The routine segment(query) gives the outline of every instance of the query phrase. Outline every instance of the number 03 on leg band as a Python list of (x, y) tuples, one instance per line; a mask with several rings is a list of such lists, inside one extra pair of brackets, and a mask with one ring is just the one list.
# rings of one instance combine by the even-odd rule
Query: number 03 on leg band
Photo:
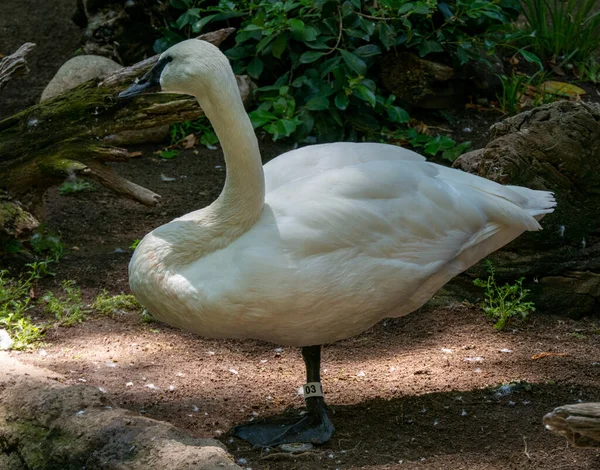
[(323, 395), (322, 386), (320, 382), (308, 382), (310, 383), (306, 383), (303, 387), (304, 391), (304, 397), (305, 399), (313, 397), (323, 397)]

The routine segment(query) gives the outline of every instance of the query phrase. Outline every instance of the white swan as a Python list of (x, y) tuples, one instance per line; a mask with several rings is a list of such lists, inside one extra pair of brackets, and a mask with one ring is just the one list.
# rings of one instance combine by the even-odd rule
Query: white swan
[(421, 155), (395, 146), (372, 143), (340, 143), (310, 146), (289, 152), (262, 166), (257, 139), (242, 102), (229, 62), (216, 46), (194, 39), (179, 43), (163, 53), (153, 69), (119, 96), (125, 98), (159, 87), (165, 92), (194, 95), (217, 133), (226, 159), (227, 173), (224, 190), (212, 205), (185, 215), (150, 232), (137, 247), (129, 266), (130, 286), (140, 301), (158, 320), (209, 337), (260, 339), (283, 345), (302, 346), (310, 385), (306, 398), (309, 414), (293, 426), (249, 425), (238, 428), (236, 434), (261, 446), (296, 441), (325, 442), (333, 432), (319, 388), (320, 345), (361, 333), (385, 317), (403, 316), (423, 305), (445, 282), (527, 230), (540, 230), (539, 220), (556, 205), (552, 193), (498, 184), (473, 175), (427, 162)]

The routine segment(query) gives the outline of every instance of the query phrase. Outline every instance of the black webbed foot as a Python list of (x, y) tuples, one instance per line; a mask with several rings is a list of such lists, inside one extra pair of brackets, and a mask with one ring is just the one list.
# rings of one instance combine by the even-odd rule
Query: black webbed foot
[(301, 349), (307, 372), (307, 382), (305, 390), (305, 399), (307, 407), (307, 414), (298, 420), (284, 419), (270, 421), (266, 420), (236, 427), (233, 431), (233, 435), (249, 442), (254, 445), (266, 447), (290, 443), (303, 443), (322, 444), (327, 442), (333, 434), (335, 428), (327, 415), (327, 408), (323, 396), (320, 383), (320, 356), (321, 346), (308, 346)]
[(239, 426), (234, 429), (233, 435), (247, 441), (256, 446), (275, 446), (288, 443), (303, 443), (322, 444), (327, 442), (331, 437), (334, 431), (334, 427), (326, 413), (324, 403), (322, 409), (317, 409), (308, 413), (299, 420), (284, 419), (269, 421), (266, 420), (259, 422)]

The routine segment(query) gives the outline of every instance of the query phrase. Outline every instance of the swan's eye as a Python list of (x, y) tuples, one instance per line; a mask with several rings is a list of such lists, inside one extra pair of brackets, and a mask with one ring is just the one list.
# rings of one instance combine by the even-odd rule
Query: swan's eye
[(173, 61), (173, 57), (172, 56), (168, 56), (166, 57), (165, 58), (166, 62), (171, 62)]

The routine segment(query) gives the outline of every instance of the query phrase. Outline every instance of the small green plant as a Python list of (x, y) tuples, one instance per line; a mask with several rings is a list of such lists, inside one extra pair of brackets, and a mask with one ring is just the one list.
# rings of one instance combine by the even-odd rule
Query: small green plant
[(62, 195), (67, 195), (87, 191), (93, 191), (95, 190), (94, 186), (90, 183), (85, 181), (78, 180), (64, 183), (59, 187), (59, 193)]
[(138, 246), (141, 241), (140, 239), (135, 239), (132, 243), (129, 248), (133, 250), (135, 250)]
[(139, 310), (141, 307), (136, 298), (132, 295), (122, 293), (118, 295), (111, 295), (104, 289), (97, 297), (91, 307), (106, 315), (112, 315), (123, 310)]
[[(560, 84), (560, 82), (546, 82), (547, 76), (543, 71), (539, 71), (530, 76), (517, 73), (513, 70), (510, 76), (503, 75), (499, 77), (502, 83), (502, 94), (498, 96), (500, 108), (506, 114), (513, 115), (521, 111), (523, 108), (540, 106), (554, 101), (568, 95), (560, 93), (560, 89), (550, 91), (543, 87), (547, 83), (555, 83)], [(565, 82), (564, 86), (566, 90), (570, 85)]]
[(56, 262), (61, 258), (64, 252), (64, 246), (59, 235), (50, 231), (42, 225), (33, 235), (29, 241), (34, 253), (38, 259), (44, 259), (51, 262)]
[(578, 63), (579, 80), (589, 82), (596, 84), (600, 81), (600, 63), (597, 62), (595, 58), (592, 57), (586, 61)]
[(179, 151), (178, 150), (170, 149), (165, 149), (163, 150), (158, 152), (158, 154), (161, 158), (166, 159), (173, 159), (179, 155)]
[(156, 321), (152, 314), (145, 309), (144, 308), (141, 314), (141, 319), (142, 323), (146, 323), (150, 324), (151, 323), (155, 323)]
[(502, 84), (502, 94), (498, 96), (500, 108), (506, 114), (513, 115), (519, 112), (521, 106), (520, 105), (525, 89), (526, 84), (528, 83), (529, 77), (522, 74), (516, 74), (513, 70), (510, 76), (502, 75), (499, 76)]
[(85, 310), (80, 289), (76, 285), (74, 281), (66, 280), (60, 283), (64, 294), (57, 298), (53, 293), (48, 292), (42, 297), (42, 301), (45, 302), (44, 312), (52, 314), (61, 325), (66, 326), (72, 326), (83, 321), (88, 310)]
[(170, 130), (171, 146), (181, 142), (186, 137), (191, 134), (195, 134), (200, 136), (200, 143), (210, 148), (214, 146), (218, 143), (218, 139), (209, 121), (204, 115), (193, 121), (188, 121), (177, 123), (172, 125)]
[(25, 313), (32, 308), (30, 293), (32, 283), (36, 278), (34, 274), (30, 274), (20, 279), (16, 279), (9, 277), (7, 271), (0, 271), (0, 327), (5, 328), (11, 337), (13, 341), (12, 349), (24, 349), (38, 341), (43, 335), (43, 329), (33, 323), (29, 318), (25, 316)]
[(485, 288), (485, 299), (481, 306), (485, 314), (496, 321), (494, 328), (501, 330), (505, 327), (507, 322), (513, 318), (524, 320), (535, 310), (533, 302), (526, 302), (525, 299), (530, 291), (522, 287), (523, 278), (518, 279), (514, 284), (506, 284), (502, 286), (497, 285), (495, 278), (495, 269), (490, 261), (486, 259), (486, 267), (489, 274), (487, 280), (475, 279), (474, 282), (476, 286)]
[(584, 62), (594, 55), (600, 45), (600, 12), (597, 0), (522, 0), (523, 12), (529, 24), (529, 28), (522, 37), (522, 41), (532, 46), (534, 52), (544, 59), (557, 58), (563, 61), (572, 60), (577, 63)]

